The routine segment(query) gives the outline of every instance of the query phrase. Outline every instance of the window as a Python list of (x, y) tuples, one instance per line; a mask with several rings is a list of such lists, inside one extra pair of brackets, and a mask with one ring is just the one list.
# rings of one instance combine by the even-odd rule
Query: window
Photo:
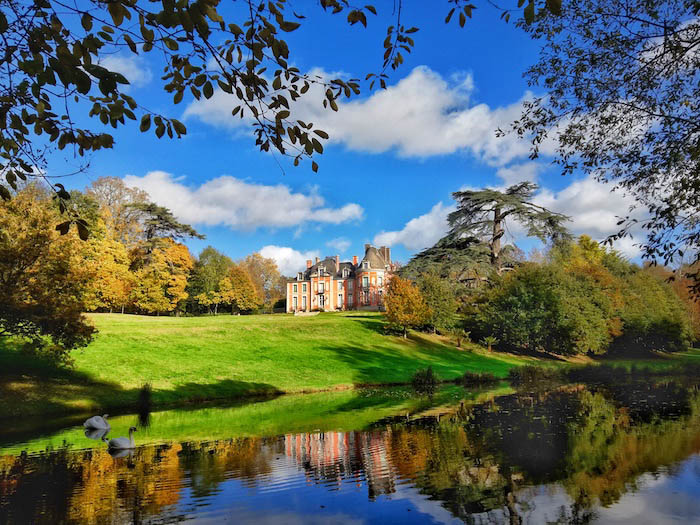
[(297, 308), (297, 297), (295, 297), (297, 296), (293, 297), (293, 309), (296, 310)]
[(343, 278), (347, 278), (349, 273), (348, 269), (346, 268), (344, 268), (343, 271), (342, 276), (343, 274)]
[(343, 289), (343, 283), (342, 281), (338, 281), (337, 286), (337, 287), (339, 291)]
[(297, 293), (297, 284), (293, 284), (293, 293)]
[(303, 276), (301, 272), (299, 272), (297, 277), (297, 281), (298, 279), (299, 281), (303, 280)]
[(366, 288), (369, 286), (369, 277), (367, 276), (363, 276), (362, 281), (362, 285), (365, 289)]
[(305, 293), (307, 292), (307, 287), (306, 283), (303, 283), (302, 286), (302, 292)]
[(380, 275), (378, 278), (378, 285), (381, 287), (383, 283), (383, 279)]
[(338, 308), (342, 308), (343, 304), (343, 296), (342, 294), (338, 294), (338, 302), (337, 304)]
[(353, 297), (354, 296), (350, 295), (348, 297), (348, 306), (352, 306), (353, 302)]
[(370, 299), (369, 292), (365, 291), (363, 294), (363, 300), (365, 305), (369, 305), (370, 303)]
[(319, 304), (320, 308), (324, 308), (325, 304), (325, 297), (324, 295), (320, 295), (319, 298)]
[(362, 266), (362, 267), (366, 269), (369, 268), (369, 264), (368, 261), (363, 261)]
[(352, 292), (353, 288), (354, 285), (352, 280), (348, 281), (348, 291), (351, 292)]
[(304, 296), (302, 298), (302, 309), (305, 310), (307, 309), (307, 298), (308, 297)]
[(319, 285), (319, 293), (324, 293), (325, 284), (324, 282), (320, 282)]

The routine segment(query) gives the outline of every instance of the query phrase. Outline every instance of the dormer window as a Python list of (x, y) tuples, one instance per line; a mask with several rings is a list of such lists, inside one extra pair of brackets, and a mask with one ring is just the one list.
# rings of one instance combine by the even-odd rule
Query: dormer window
[(343, 278), (347, 278), (349, 274), (349, 272), (347, 268), (344, 268), (342, 273), (343, 277)]
[(369, 265), (368, 261), (363, 261), (362, 266), (365, 270), (366, 269), (370, 266)]
[(301, 281), (302, 279), (303, 281), (303, 276), (302, 272), (299, 272), (298, 275), (297, 279)]

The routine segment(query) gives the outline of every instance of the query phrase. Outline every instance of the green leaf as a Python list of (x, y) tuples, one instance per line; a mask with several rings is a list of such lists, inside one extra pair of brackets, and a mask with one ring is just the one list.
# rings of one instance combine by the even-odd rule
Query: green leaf
[(328, 139), (329, 137), (328, 133), (324, 132), (326, 131), (318, 130), (314, 130), (314, 133), (324, 139)]
[(81, 20), (81, 24), (83, 28), (87, 31), (90, 31), (92, 27), (92, 18), (89, 14), (85, 13), (82, 17)]
[(207, 81), (204, 85), (202, 89), (202, 91), (206, 99), (210, 99), (213, 95), (214, 91), (211, 82)]
[(3, 200), (7, 201), (11, 200), (11, 194), (10, 192), (4, 185), (0, 184), (0, 196)]
[(179, 135), (186, 135), (187, 131), (185, 125), (179, 121), (175, 119), (171, 119), (171, 122), (173, 127), (178, 134)]
[(312, 161), (312, 168), (313, 172), (317, 173), (318, 171), (318, 164), (314, 161)]

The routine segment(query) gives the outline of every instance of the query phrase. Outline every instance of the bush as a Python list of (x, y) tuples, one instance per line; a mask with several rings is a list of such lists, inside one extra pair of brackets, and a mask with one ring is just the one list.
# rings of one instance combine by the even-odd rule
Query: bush
[(485, 385), (496, 383), (500, 381), (500, 379), (494, 375), (490, 373), (475, 373), (466, 371), (460, 379), (458, 380), (460, 384), (466, 387), (480, 386)]
[(439, 382), (439, 380), (432, 369), (432, 366), (425, 369), (420, 369), (416, 371), (411, 381), (413, 389), (417, 392), (432, 394), (435, 390)]

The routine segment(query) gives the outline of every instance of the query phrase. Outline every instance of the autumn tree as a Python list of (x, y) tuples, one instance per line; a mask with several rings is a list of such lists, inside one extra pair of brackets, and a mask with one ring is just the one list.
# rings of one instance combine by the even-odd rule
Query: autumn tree
[(222, 302), (231, 305), (232, 313), (248, 312), (257, 308), (260, 303), (260, 298), (256, 290), (255, 286), (248, 273), (245, 269), (242, 264), (234, 264), (231, 268), (229, 273), (228, 282), (220, 283), (220, 289), (222, 289)]
[(449, 235), (450, 239), (475, 238), (482, 240), (489, 245), (491, 267), (500, 274), (503, 268), (501, 252), (502, 239), (505, 234), (507, 222), (512, 220), (525, 227), (528, 236), (536, 237), (543, 241), (556, 241), (570, 238), (563, 224), (570, 219), (562, 214), (552, 212), (532, 202), (533, 195), (538, 186), (530, 182), (521, 182), (502, 191), (491, 189), (458, 191), (452, 194), (457, 203), (457, 210), (447, 216), (450, 228)]
[(89, 186), (85, 193), (98, 203), (104, 221), (109, 232), (120, 242), (130, 248), (143, 236), (143, 229), (139, 219), (141, 215), (140, 211), (131, 205), (138, 204), (144, 204), (150, 201), (146, 192), (137, 188), (128, 187), (120, 177), (100, 177)]
[(214, 304), (210, 301), (214, 298), (211, 294), (218, 292), (222, 280), (228, 277), (230, 269), (235, 264), (230, 258), (211, 246), (207, 246), (199, 255), (193, 267), (191, 276), (188, 282), (188, 293), (202, 306), (208, 308)]
[(75, 234), (60, 236), (54, 226), (59, 220), (59, 214), (50, 196), (38, 185), (31, 185), (16, 193), (12, 200), (0, 205), (0, 337), (17, 336), (27, 339), (35, 349), (45, 348), (45, 338), (50, 338), (54, 344), (51, 349), (53, 356), (65, 360), (68, 350), (89, 344), (95, 329), (83, 318), (84, 305), (83, 301), (88, 276), (81, 264), (80, 250), (84, 246)]
[(284, 278), (281, 276), (276, 263), (273, 259), (264, 257), (259, 253), (253, 253), (240, 261), (240, 265), (249, 275), (253, 283), (257, 295), (264, 305), (271, 308), (276, 301), (286, 295)]
[(406, 338), (408, 329), (422, 326), (427, 323), (431, 314), (430, 310), (422, 296), (420, 290), (415, 284), (408, 280), (395, 275), (389, 282), (387, 293), (385, 298), (386, 314), (386, 319), (390, 324), (398, 327), (402, 330), (404, 339)]
[(85, 302), (87, 310), (106, 309), (110, 311), (117, 309), (123, 313), (128, 302), (134, 283), (135, 276), (130, 270), (130, 257), (125, 245), (114, 239), (103, 225), (98, 229), (93, 229), (93, 234), (88, 240), (82, 250), (83, 264), (90, 277), (86, 292)]
[(150, 255), (148, 263), (138, 269), (135, 273), (135, 284), (132, 294), (133, 302), (136, 308), (144, 312), (153, 313), (170, 312), (177, 309), (180, 303), (189, 297), (186, 291), (187, 280), (193, 264), (193, 259), (186, 246), (167, 239), (161, 239)]

